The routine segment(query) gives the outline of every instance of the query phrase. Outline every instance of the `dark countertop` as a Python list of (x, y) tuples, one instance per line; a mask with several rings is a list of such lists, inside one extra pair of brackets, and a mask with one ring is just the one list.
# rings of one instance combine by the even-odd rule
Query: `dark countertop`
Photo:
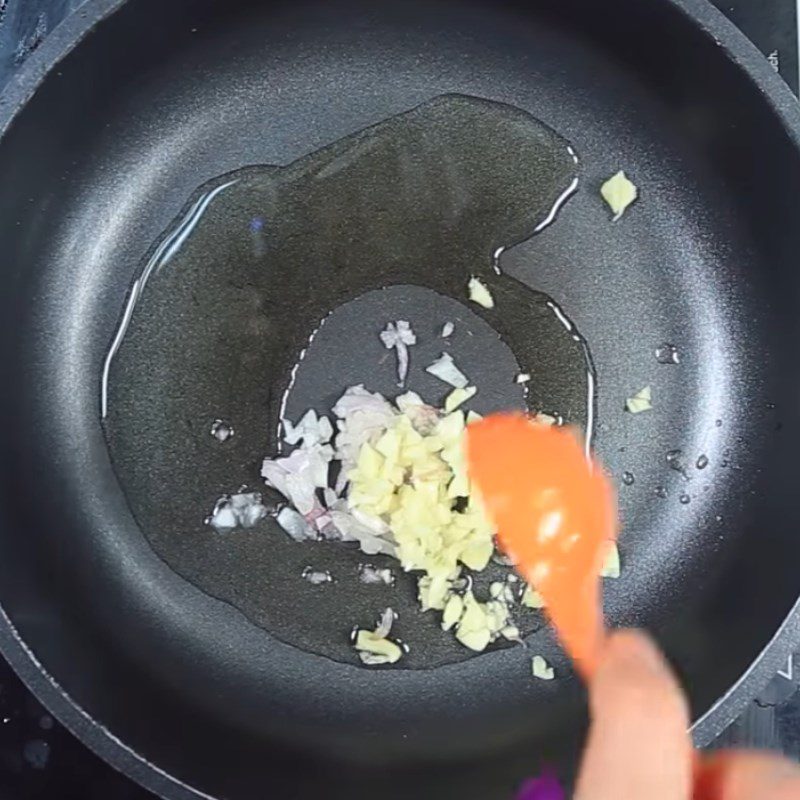
[[(152, 796), (104, 764), (52, 718), (25, 688), (5, 663), (0, 659), (0, 800), (152, 800)], [(757, 746), (780, 750), (797, 759), (800, 755), (800, 656), (795, 656), (747, 711), (720, 738), (715, 746)], [(715, 0), (715, 4), (749, 35), (797, 94), (798, 90), (798, 53), (797, 0)], [(24, 60), (62, 19), (81, 4), (82, 0), (0, 0), (0, 89)]]

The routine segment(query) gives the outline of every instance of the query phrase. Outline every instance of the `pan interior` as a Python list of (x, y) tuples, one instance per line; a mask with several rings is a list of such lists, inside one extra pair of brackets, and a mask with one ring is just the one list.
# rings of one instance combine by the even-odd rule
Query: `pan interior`
[[(532, 634), (528, 649), (508, 648), (464, 661), (438, 652), (435, 669), (369, 670), (318, 655), (319, 643), (298, 641), (279, 591), (272, 618), (254, 626), (257, 608), (202, 581), (210, 560), (224, 576), (248, 575), (253, 596), (259, 571), (242, 565), (260, 540), (284, 550), (288, 573), (306, 565), (277, 531), (214, 540), (199, 522), (240, 469), (251, 486), (274, 429), (274, 408), (307, 327), (338, 307), (348, 381), (362, 379), (359, 324), (372, 329), (405, 302), (421, 331), (429, 318), (465, 313), (462, 294), (419, 262), (387, 279), (348, 269), (331, 295), (295, 288), (270, 313), (291, 316), (289, 348), (274, 355), (252, 345), (267, 334), (262, 293), (216, 283), (228, 308), (221, 314), (202, 296), (205, 327), (196, 319), (167, 342), (154, 331), (150, 380), (111, 381), (110, 414), (122, 413), (148, 398), (135, 417), (143, 427), (118, 435), (112, 464), (99, 414), (98, 380), (133, 281), (196, 189), (231, 173), (254, 181), (259, 205), (268, 164), (278, 167), (277, 183), (353, 135), (452, 93), (507, 105), (557, 131), (581, 157), (581, 187), (550, 226), (532, 238), (529, 226), (491, 228), (508, 250), (500, 259), (514, 309), (535, 291), (559, 301), (589, 344), (598, 379), (596, 448), (620, 484), (622, 578), (607, 585), (606, 608), (613, 624), (642, 624), (655, 631), (684, 675), (696, 714), (703, 713), (747, 668), (796, 600), (795, 543), (799, 516), (790, 479), (797, 444), (796, 313), (798, 232), (787, 211), (800, 188), (796, 151), (773, 110), (732, 59), (670, 3), (620, 0), (618, 18), (580, 2), (529, 4), (179, 2), (165, 5), (155, 26), (149, 1), (132, 0), (102, 24), (46, 80), (0, 143), (0, 240), (8, 257), (0, 310), (4, 418), (15, 421), (6, 439), (0, 602), (49, 674), (107, 729), (159, 767), (226, 797), (288, 796), (277, 782), (288, 774), (305, 789), (347, 796), (335, 781), (323, 785), (310, 754), (300, 770), (269, 748), (278, 740), (356, 759), (430, 766), (370, 775), (376, 790), (399, 792), (420, 783), (469, 797), (497, 797), (531, 767), (531, 758), (580, 728), (579, 689), (546, 627)], [(501, 372), (525, 365), (517, 318), (465, 317)], [(448, 249), (431, 242), (438, 201), (425, 208), (418, 245), (462, 269), (492, 268), (479, 228)], [(204, 231), (218, 272), (248, 270), (253, 236), (213, 238), (213, 206)], [(640, 188), (640, 200), (615, 224), (598, 194), (603, 181), (622, 167)], [(144, 521), (147, 482), (169, 515), (179, 509), (184, 562), (169, 557), (163, 526)], [(531, 366), (560, 387), (581, 423), (575, 350), (566, 349), (564, 371), (531, 357)], [(310, 404), (325, 408), (341, 387), (324, 383), (298, 370), (295, 416)], [(215, 417), (249, 414), (226, 449), (204, 431)], [(529, 676), (531, 653), (543, 653), (565, 679), (538, 683)], [(635, 416), (623, 412), (625, 398), (648, 384), (655, 410)], [(493, 404), (520, 403), (522, 396), (497, 392), (478, 362), (480, 387)], [(362, 606), (335, 624), (370, 623), (380, 604)], [(246, 226), (255, 215), (249, 201), (219, 216)], [(462, 771), (431, 768), (432, 755), (475, 765)], [(654, 352), (664, 344), (676, 346), (680, 363), (660, 364)], [(174, 262), (156, 277), (187, 291)], [(235, 361), (246, 353), (277, 359), (275, 368)], [(188, 437), (178, 401), (186, 401), (199, 438)], [(320, 336), (314, 357), (324, 361), (337, 343)], [(189, 376), (224, 377), (195, 394)], [(207, 372), (191, 359), (225, 359), (230, 362)], [(184, 268), (210, 268), (211, 259), (188, 259)], [(253, 390), (225, 395), (240, 380)], [(229, 331), (235, 316), (254, 324)], [(161, 481), (187, 493), (168, 497)], [(642, 41), (646, 28), (664, 35)], [(183, 436), (186, 448), (168, 461)]]
[[(198, 191), (167, 236), (154, 248), (136, 280), (103, 368), (100, 402), (113, 460), (132, 511), (156, 552), (174, 569), (203, 590), (240, 608), (250, 619), (290, 644), (339, 660), (358, 662), (348, 636), (354, 625), (369, 627), (385, 607), (399, 615), (393, 631), (410, 649), (401, 666), (429, 668), (471, 655), (439, 627), (438, 614), (418, 611), (415, 576), (403, 573), (395, 559), (369, 559), (352, 544), (293, 543), (270, 516), (252, 529), (221, 533), (203, 521), (221, 495), (260, 488), (260, 457), (278, 454), (281, 417), (297, 421), (310, 407), (325, 415), (348, 386), (360, 385), (391, 398), (410, 389), (439, 408), (451, 388), (424, 371), (446, 350), (479, 390), (471, 406), (480, 413), (516, 407), (546, 412), (586, 431), (593, 409), (593, 376), (584, 343), (562, 311), (547, 296), (502, 273), (500, 252), (547, 226), (577, 185), (577, 156), (563, 139), (527, 114), (503, 104), (453, 96), (440, 98), (310, 155), (287, 167), (254, 167), (218, 178)], [(396, 365), (377, 337), (389, 321), (409, 320), (420, 342), (411, 349), (412, 368), (404, 389), (398, 389)], [(365, 586), (359, 579), (359, 564), (374, 562), (395, 572), (395, 586)], [(474, 275), (491, 288), (495, 308), (467, 307), (467, 283)], [(509, 569), (493, 563), (474, 586), (478, 597), (489, 600), (488, 582), (504, 578)], [(542, 624), (541, 615), (521, 607), (515, 619), (524, 635)], [(222, 444), (211, 433), (215, 419), (223, 419), (235, 434)], [(334, 581), (315, 586), (302, 578), (305, 570), (327, 572)], [(445, 341), (439, 334), (448, 320), (457, 328)], [(528, 387), (514, 382), (520, 371), (532, 376)]]

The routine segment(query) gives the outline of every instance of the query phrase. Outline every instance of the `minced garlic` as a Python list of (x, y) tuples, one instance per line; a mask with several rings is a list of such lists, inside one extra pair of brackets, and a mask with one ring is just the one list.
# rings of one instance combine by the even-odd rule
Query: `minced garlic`
[(489, 309), (494, 308), (495, 303), (492, 295), (487, 286), (479, 278), (472, 276), (468, 283), (468, 292), (470, 300), (483, 307)]
[(614, 579), (619, 577), (621, 573), (621, 569), (619, 551), (616, 542), (609, 542), (605, 557), (604, 563), (600, 573), (601, 577)]
[(613, 213), (613, 221), (619, 220), (628, 208), (638, 198), (638, 189), (627, 177), (624, 171), (618, 171), (601, 186), (601, 195)]
[(548, 681), (553, 679), (555, 675), (554, 670), (542, 656), (537, 655), (532, 658), (532, 672), (533, 676), (539, 679)]
[(628, 412), (635, 414), (641, 413), (652, 409), (652, 396), (651, 387), (648, 385), (642, 389), (626, 401), (626, 408)]

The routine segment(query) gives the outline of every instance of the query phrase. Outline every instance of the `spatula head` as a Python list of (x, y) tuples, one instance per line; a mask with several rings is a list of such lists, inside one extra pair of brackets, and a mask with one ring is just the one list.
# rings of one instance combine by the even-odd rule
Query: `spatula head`
[(588, 457), (573, 430), (539, 423), (521, 414), (494, 414), (470, 425), (467, 431), (467, 457), (470, 477), (498, 531), (498, 542), (525, 579), (540, 593), (561, 641), (585, 676), (593, 671), (603, 634), (603, 625), (599, 574), (608, 544), (616, 535), (616, 506), (614, 492), (600, 465)]

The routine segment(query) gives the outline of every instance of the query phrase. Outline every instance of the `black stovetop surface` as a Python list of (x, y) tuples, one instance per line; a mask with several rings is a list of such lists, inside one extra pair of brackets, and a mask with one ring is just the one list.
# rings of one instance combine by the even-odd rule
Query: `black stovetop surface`
[[(51, 717), (25, 688), (6, 664), (0, 658), (0, 800), (154, 800), (151, 795), (103, 763)], [(774, 748), (800, 760), (800, 654), (791, 659), (757, 700), (718, 740), (717, 746), (752, 746)], [(798, 64), (798, 0), (714, 0), (715, 4), (725, 13), (753, 40), (797, 95), (800, 79)], [(59, 22), (81, 4), (83, 0), (0, 0), (0, 90), (14, 72)]]

